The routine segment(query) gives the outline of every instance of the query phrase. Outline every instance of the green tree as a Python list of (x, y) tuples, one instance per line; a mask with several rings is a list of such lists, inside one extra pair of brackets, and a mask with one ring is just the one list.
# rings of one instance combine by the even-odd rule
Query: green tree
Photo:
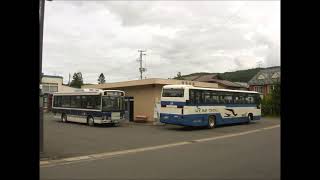
[(274, 87), (270, 94), (267, 95), (263, 98), (262, 103), (262, 114), (265, 115), (280, 115), (280, 107), (281, 103), (280, 101), (281, 97), (280, 90), (280, 83), (276, 83), (275, 85), (274, 83)]
[(78, 73), (74, 73), (72, 82), (70, 84), (71, 87), (80, 88), (81, 88), (82, 84), (83, 86), (83, 82), (82, 73), (80, 72), (76, 72)]
[(105, 77), (103, 73), (102, 72), (99, 76), (98, 80), (98, 84), (102, 84), (105, 83)]
[(271, 107), (272, 114), (276, 115), (280, 115), (280, 107), (281, 103), (280, 101), (281, 97), (280, 90), (280, 84), (278, 83), (274, 85), (274, 89), (272, 91), (270, 95), (271, 96), (271, 100), (272, 108)]
[(176, 77), (173, 78), (179, 80), (184, 80), (184, 79), (181, 74), (181, 72), (178, 72)]

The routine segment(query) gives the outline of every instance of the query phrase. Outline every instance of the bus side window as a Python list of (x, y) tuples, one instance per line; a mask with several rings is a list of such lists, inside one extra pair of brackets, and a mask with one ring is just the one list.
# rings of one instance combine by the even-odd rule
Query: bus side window
[(210, 91), (204, 91), (203, 95), (204, 103), (207, 104), (212, 104), (212, 99), (211, 98)]
[(95, 108), (94, 106), (95, 109), (100, 109), (101, 103), (100, 99), (102, 98), (98, 95), (99, 96), (94, 96), (94, 104)]
[(81, 108), (81, 96), (77, 95), (79, 96), (75, 96), (75, 107), (77, 108)]
[(223, 95), (221, 93), (219, 96), (219, 103), (221, 104), (225, 104), (226, 103)]
[(61, 96), (55, 96), (54, 102), (54, 106), (57, 107), (61, 107)]
[(87, 96), (81, 96), (81, 108), (86, 109), (87, 107)]
[(233, 98), (235, 104), (237, 104), (241, 103), (240, 100), (239, 94), (238, 93), (234, 93)]
[(189, 101), (191, 105), (193, 105), (195, 100), (195, 94), (194, 90), (190, 89), (192, 90), (189, 90)]
[(197, 91), (199, 90), (195, 91), (195, 104), (197, 105), (201, 103), (201, 91)]
[(88, 95), (87, 100), (86, 108), (91, 109), (95, 108), (94, 107), (93, 102), (93, 96), (89, 96)]
[(239, 103), (241, 104), (245, 104), (245, 94), (244, 93), (240, 93), (239, 96)]
[(70, 107), (70, 96), (62, 96), (62, 107)]
[(219, 95), (218, 97), (217, 93), (213, 92), (211, 92), (211, 99), (213, 104), (219, 104)]
[(245, 103), (248, 104), (252, 104), (252, 96), (251, 98), (249, 93), (246, 97), (245, 95)]
[(225, 101), (228, 105), (229, 104), (233, 103), (233, 100), (232, 95), (227, 95), (225, 96), (224, 97)]

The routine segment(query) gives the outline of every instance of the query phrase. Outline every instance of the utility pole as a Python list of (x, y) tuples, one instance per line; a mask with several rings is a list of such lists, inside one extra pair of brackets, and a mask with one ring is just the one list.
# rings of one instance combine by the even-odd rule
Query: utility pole
[(143, 72), (147, 71), (146, 70), (146, 68), (143, 68), (142, 65), (142, 56), (147, 54), (143, 53), (144, 52), (146, 52), (146, 50), (138, 50), (139, 53), (140, 51), (140, 56), (138, 60), (138, 61), (140, 64), (139, 73), (140, 71), (140, 78), (142, 81), (143, 75), (142, 77)]
[(257, 64), (258, 68), (261, 68), (262, 66), (263, 61), (262, 63), (262, 61), (258, 61)]
[[(44, 20), (45, 0), (39, 0), (39, 37), (39, 61), (39, 127), (40, 125), (39, 130), (40, 131), (39, 138), (40, 153), (41, 155), (44, 151), (43, 144), (43, 96), (41, 84), (42, 84), (42, 75), (43, 77), (42, 68), (42, 61), (43, 43), (43, 32)], [(48, 1), (53, 1), (51, 0), (47, 0)]]
[(40, 36), (39, 49), (40, 47), (39, 54), (39, 112), (40, 110), (39, 118), (39, 122), (40, 128), (39, 126), (40, 135), (39, 133), (40, 140), (39, 144), (40, 148), (40, 154), (43, 153), (43, 95), (41, 86), (42, 82), (42, 59), (43, 41), (43, 32), (44, 16), (45, 0), (39, 0), (39, 14)]

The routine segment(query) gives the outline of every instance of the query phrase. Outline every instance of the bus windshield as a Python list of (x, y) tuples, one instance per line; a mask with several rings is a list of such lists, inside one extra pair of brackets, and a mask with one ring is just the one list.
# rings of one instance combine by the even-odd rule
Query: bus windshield
[(163, 89), (162, 97), (184, 97), (184, 89)]
[(123, 103), (124, 99), (123, 97), (109, 96), (103, 96), (102, 99), (102, 111), (114, 111), (123, 110), (124, 102)]

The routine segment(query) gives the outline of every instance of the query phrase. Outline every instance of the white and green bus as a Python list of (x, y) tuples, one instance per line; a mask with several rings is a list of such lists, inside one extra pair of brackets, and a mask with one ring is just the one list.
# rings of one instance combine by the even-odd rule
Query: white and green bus
[(212, 128), (220, 125), (238, 123), (249, 123), (254, 120), (259, 120), (261, 117), (261, 104), (260, 95), (258, 92), (252, 91), (232, 90), (224, 89), (202, 88), (189, 85), (167, 85), (162, 88), (160, 118), (160, 122), (167, 124), (172, 124), (186, 126), (205, 126), (209, 128)]
[(53, 94), (52, 108), (55, 118), (59, 119), (63, 122), (71, 122), (86, 123), (91, 126), (93, 126), (96, 124), (110, 124), (115, 125), (119, 123), (124, 120), (124, 115), (125, 111), (124, 106), (124, 100), (125, 92), (118, 90), (111, 90), (89, 89), (82, 89), (75, 92), (58, 92)]

